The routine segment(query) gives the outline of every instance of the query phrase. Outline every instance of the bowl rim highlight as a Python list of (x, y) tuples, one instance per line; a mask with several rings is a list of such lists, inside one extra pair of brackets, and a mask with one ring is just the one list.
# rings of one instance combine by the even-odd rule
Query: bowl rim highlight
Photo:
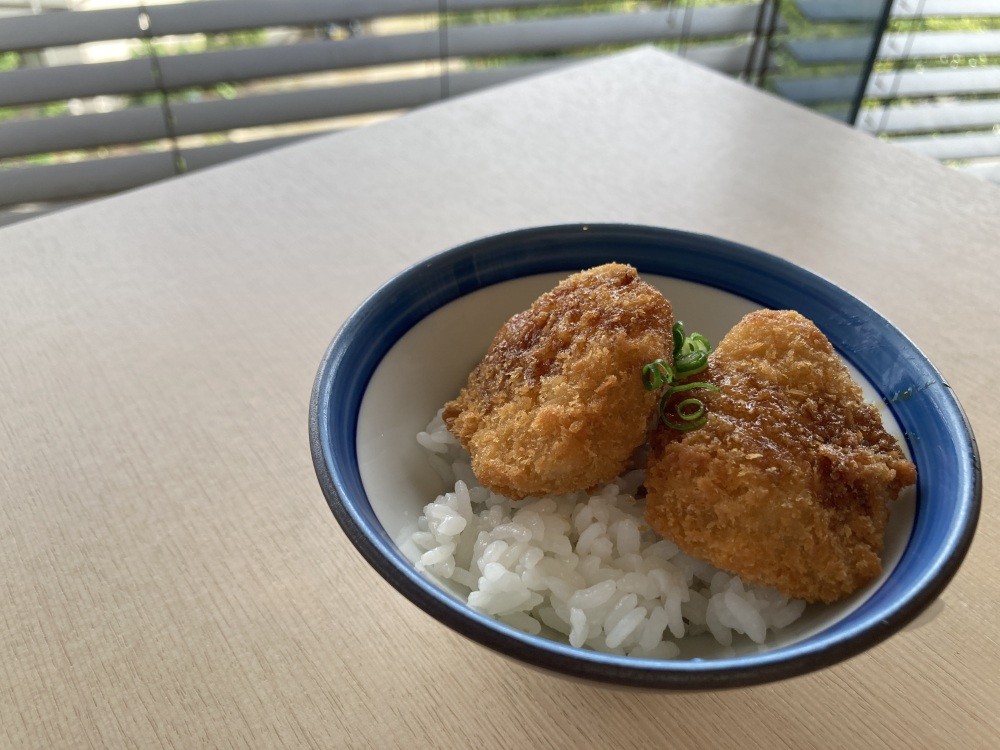
[[(412, 602), (450, 628), (487, 647), (528, 664), (574, 677), (626, 686), (666, 689), (717, 689), (769, 682), (813, 671), (861, 653), (903, 628), (935, 600), (957, 571), (972, 541), (981, 505), (981, 473), (978, 449), (967, 418), (946, 381), (914, 344), (874, 310), (840, 287), (784, 259), (728, 240), (671, 229), (623, 224), (573, 224), (523, 229), (474, 240), (414, 264), (378, 288), (345, 321), (327, 349), (316, 375), (309, 410), (310, 445), (316, 474), (331, 511), (352, 543), (379, 574)], [(885, 583), (858, 609), (807, 639), (759, 653), (714, 660), (649, 660), (580, 649), (540, 636), (528, 635), (474, 610), (417, 571), (394, 544), (373, 513), (360, 478), (355, 439), (360, 404), (372, 372), (398, 339), (431, 312), (477, 289), (524, 276), (555, 272), (569, 273), (611, 261), (630, 263), (642, 273), (662, 275), (708, 285), (741, 296), (761, 306), (796, 309), (815, 321), (836, 348), (882, 394), (903, 429), (918, 470), (916, 518), (902, 558)]]

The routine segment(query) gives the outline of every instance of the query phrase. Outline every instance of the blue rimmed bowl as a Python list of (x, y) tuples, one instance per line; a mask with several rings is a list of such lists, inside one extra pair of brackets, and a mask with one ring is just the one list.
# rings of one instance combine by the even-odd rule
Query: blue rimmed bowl
[[(498, 653), (566, 675), (628, 686), (674, 689), (707, 689), (739, 686), (781, 679), (828, 666), (871, 647), (905, 626), (936, 598), (956, 572), (970, 544), (979, 514), (981, 486), (978, 451), (968, 422), (948, 385), (921, 352), (896, 328), (849, 293), (807, 271), (770, 254), (712, 237), (656, 228), (621, 225), (574, 225), (529, 229), (482, 239), (436, 255), (410, 268), (374, 292), (348, 319), (331, 343), (318, 371), (310, 407), (310, 440), (316, 474), (334, 516), (365, 559), (397, 590), (438, 621)], [(425, 505), (443, 490), (415, 437), (444, 403), (455, 395), (503, 322), (571, 272), (612, 261), (632, 264), (670, 299), (678, 316), (716, 342), (745, 312), (762, 307), (798, 310), (821, 328), (853, 372), (869, 399), (879, 405), (888, 430), (897, 434), (918, 468), (918, 486), (894, 503), (883, 556), (884, 575), (857, 594), (834, 605), (812, 605), (800, 620), (760, 649), (755, 646), (706, 652), (696, 659), (653, 660), (576, 649), (561, 641), (523, 633), (469, 607), (457, 593), (418, 572), (399, 546)]]

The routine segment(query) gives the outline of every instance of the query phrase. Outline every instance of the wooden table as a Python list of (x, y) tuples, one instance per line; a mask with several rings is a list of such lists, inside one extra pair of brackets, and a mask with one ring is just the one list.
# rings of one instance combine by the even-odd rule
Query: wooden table
[[(385, 124), (324, 138), (8, 228), (0, 233), (0, 645), (0, 743), (16, 747), (598, 747), (988, 747), (1000, 733), (997, 450), (1000, 439), (1000, 324), (993, 299), (1000, 284), (1000, 190), (658, 52), (639, 50), (428, 108)], [(978, 536), (963, 568), (939, 601), (911, 627), (857, 658), (817, 674), (752, 689), (706, 694), (636, 693), (571, 682), (505, 660), (450, 632), (406, 601), (366, 565), (335, 524), (314, 477), (307, 441), (307, 404), (318, 359), (345, 316), (377, 285), (421, 257), (477, 237), (525, 226), (578, 221), (636, 222), (716, 234), (792, 259), (856, 293), (908, 333), (944, 372), (970, 415), (982, 449), (986, 491)]]

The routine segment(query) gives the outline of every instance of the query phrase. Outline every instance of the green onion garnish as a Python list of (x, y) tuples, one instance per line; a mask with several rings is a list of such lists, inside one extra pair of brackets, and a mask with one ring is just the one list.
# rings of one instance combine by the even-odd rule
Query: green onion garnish
[(646, 391), (652, 391), (657, 390), (665, 384), (671, 384), (673, 377), (673, 371), (669, 363), (662, 359), (658, 359), (642, 367), (643, 381)]
[(697, 429), (705, 424), (707, 420), (705, 405), (700, 399), (692, 397), (684, 398), (673, 407), (671, 416), (667, 415), (670, 399), (677, 394), (693, 390), (719, 391), (718, 387), (708, 382), (698, 381), (674, 383), (704, 371), (708, 365), (708, 356), (711, 351), (711, 345), (707, 338), (697, 333), (685, 336), (683, 322), (677, 321), (673, 328), (673, 367), (661, 358), (644, 366), (642, 370), (643, 384), (649, 392), (667, 386), (659, 398), (658, 411), (660, 419), (669, 428), (684, 432)]
[(679, 355), (683, 349), (684, 339), (684, 328), (682, 322), (679, 321), (674, 324), (672, 331), (673, 341), (673, 353), (675, 357)]
[(707, 368), (708, 362), (708, 354), (704, 351), (699, 351), (682, 354), (675, 359), (674, 368), (677, 374), (686, 377), (700, 372)]
[[(664, 424), (672, 429), (685, 432), (700, 428), (707, 422), (706, 409), (704, 404), (700, 399), (692, 397), (686, 398), (673, 406), (672, 415), (667, 415), (670, 399), (678, 393), (690, 390), (699, 389), (717, 392), (719, 388), (709, 382), (695, 381), (672, 387), (668, 389), (661, 395), (658, 408), (659, 415)], [(674, 421), (673, 417), (681, 421)]]

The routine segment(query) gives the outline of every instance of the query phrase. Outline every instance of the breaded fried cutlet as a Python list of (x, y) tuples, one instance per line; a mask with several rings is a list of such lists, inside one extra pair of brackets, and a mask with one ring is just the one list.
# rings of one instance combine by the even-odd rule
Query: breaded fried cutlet
[(459, 396), (446, 405), (443, 416), (448, 427), (471, 454), (473, 472), (483, 485), (512, 499), (582, 490), (610, 480), (622, 472), (634, 450), (647, 440), (650, 416), (655, 411), (656, 395), (644, 390), (641, 373), (643, 365), (660, 357), (670, 361), (673, 319), (670, 304), (657, 290), (640, 279), (635, 268), (620, 264), (607, 264), (572, 275), (535, 301), (529, 309), (513, 317), (500, 329), (481, 363), (473, 370)]
[(647, 478), (647, 521), (658, 533), (674, 541), (684, 551), (740, 576), (744, 581), (773, 587), (791, 597), (828, 603), (847, 595), (878, 576), (889, 502), (917, 479), (914, 465), (904, 457), (895, 439), (884, 430), (877, 408), (863, 402), (860, 390), (822, 332), (810, 321), (796, 312), (761, 310), (748, 315), (728, 333), (710, 357), (709, 371), (698, 377), (718, 385), (720, 392), (701, 395), (709, 414), (702, 428), (682, 434), (663, 427), (655, 433)]

